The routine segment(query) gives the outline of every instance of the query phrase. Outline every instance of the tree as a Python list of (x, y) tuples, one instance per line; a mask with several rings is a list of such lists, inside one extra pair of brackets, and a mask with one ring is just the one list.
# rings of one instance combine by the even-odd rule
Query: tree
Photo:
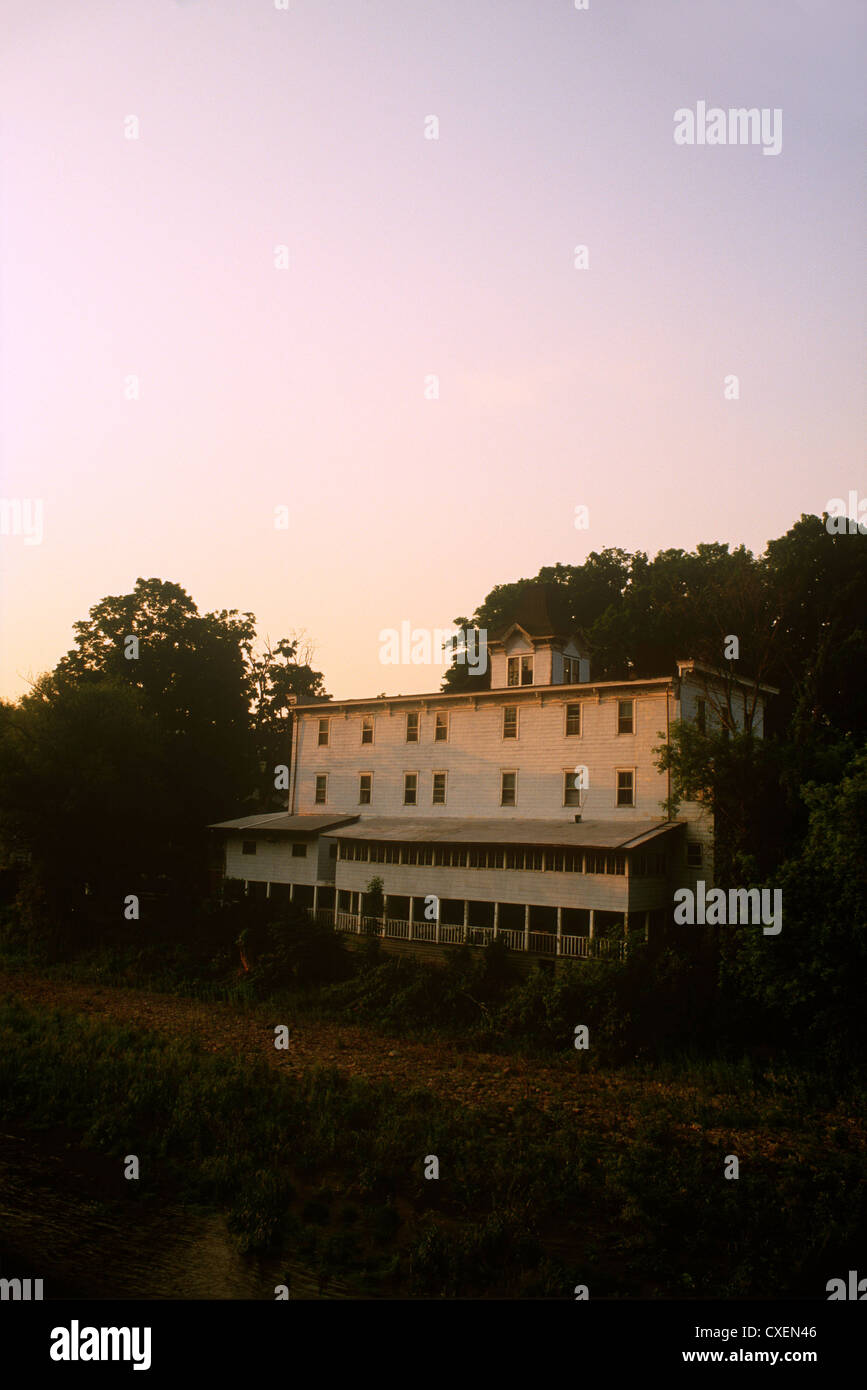
[[(139, 894), (159, 876), (170, 886), (174, 900), (204, 890), (209, 842), (208, 824), (262, 806), (264, 758), (288, 765), (291, 755), (290, 699), (321, 695), (323, 677), (295, 659), (305, 634), (270, 644), (257, 656), (254, 614), (228, 610), (201, 615), (191, 597), (176, 584), (139, 578), (132, 594), (105, 597), (75, 629), (75, 646), (17, 705), (0, 708), (0, 833), (7, 856), (27, 865), (30, 900), (41, 894), (56, 914), (84, 895), (116, 903), (119, 895)], [(274, 796), (273, 771), (266, 784)]]
[(266, 638), (261, 653), (250, 657), (250, 672), (253, 689), (252, 718), (259, 775), (257, 792), (262, 808), (282, 809), (286, 803), (286, 792), (275, 787), (275, 767), (290, 767), (293, 709), (296, 702), (328, 698), (325, 692), (322, 673), (313, 670), (309, 663), (313, 655), (313, 644), (305, 634), (301, 633), (273, 644)]
[(729, 968), (730, 977), (738, 991), (762, 1010), (772, 1033), (784, 1028), (787, 1035), (810, 1049), (815, 1060), (862, 1068), (867, 1043), (867, 1015), (864, 1010), (863, 981), (867, 972), (867, 904), (864, 867), (867, 862), (867, 748), (851, 749), (848, 769), (838, 785), (809, 783), (801, 793), (809, 813), (809, 828), (803, 844), (784, 864), (768, 885), (782, 891), (782, 929), (778, 937), (765, 937), (754, 929), (739, 929)]

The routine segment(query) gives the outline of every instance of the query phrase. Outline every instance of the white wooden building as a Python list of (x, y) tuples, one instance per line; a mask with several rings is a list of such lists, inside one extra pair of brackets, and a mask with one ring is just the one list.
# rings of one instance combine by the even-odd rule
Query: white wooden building
[[(383, 934), (408, 940), (446, 943), (503, 936), (513, 948), (567, 956), (623, 955), (630, 932), (648, 935), (669, 920), (674, 889), (713, 882), (713, 828), (709, 814), (699, 803), (682, 803), (676, 819), (666, 819), (662, 805), (670, 794), (668, 777), (657, 769), (655, 753), (675, 719), (709, 721), (722, 678), (690, 661), (678, 662), (677, 675), (615, 682), (592, 682), (587, 653), (576, 635), (558, 629), (537, 591), (511, 626), (489, 641), (491, 689), (318, 702), (295, 708), (288, 810), (223, 822), (226, 877), (243, 881), (254, 895), (287, 896), (345, 930), (361, 930), (367, 884), (381, 878), (385, 897)], [(753, 729), (761, 735), (766, 688), (734, 685), (745, 714), (754, 704)]]

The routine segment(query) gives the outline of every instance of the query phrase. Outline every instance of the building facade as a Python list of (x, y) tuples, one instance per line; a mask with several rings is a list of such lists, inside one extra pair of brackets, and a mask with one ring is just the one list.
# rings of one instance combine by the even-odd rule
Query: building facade
[[(514, 949), (560, 956), (624, 955), (632, 932), (646, 938), (669, 921), (674, 888), (713, 883), (713, 824), (706, 807), (682, 802), (674, 819), (664, 813), (672, 787), (656, 761), (674, 720), (709, 723), (709, 697), (722, 679), (689, 661), (679, 662), (676, 675), (640, 680), (592, 682), (588, 655), (577, 635), (561, 630), (536, 595), (529, 611), (490, 642), (491, 689), (320, 702), (296, 707), (287, 812), (223, 822), (225, 877), (243, 881), (253, 895), (286, 896), (346, 931), (362, 930), (367, 884), (378, 877), (384, 892), (383, 934), (405, 940), (446, 944), (463, 940), (480, 943), (499, 935)], [(730, 686), (726, 696), (761, 735), (765, 692)]]

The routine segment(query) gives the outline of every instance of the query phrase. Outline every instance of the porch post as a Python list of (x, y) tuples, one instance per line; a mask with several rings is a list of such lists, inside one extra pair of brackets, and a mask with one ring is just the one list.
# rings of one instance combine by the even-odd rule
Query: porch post
[(645, 944), (649, 942), (650, 910), (646, 910), (644, 916), (644, 936)]
[(495, 901), (493, 907), (494, 907), (493, 924), (493, 933), (494, 939), (497, 939), (499, 930), (499, 903)]
[(315, 918), (318, 906), (318, 884), (314, 882), (313, 891), (313, 913)]
[(595, 910), (592, 908), (589, 909), (589, 938), (590, 940), (594, 939), (595, 933)]
[(463, 940), (465, 944), (468, 939), (469, 911), (469, 901), (465, 899), (464, 901), (463, 920)]
[(294, 894), (295, 884), (290, 882), (289, 889), (289, 897), (290, 903), (294, 902)]
[(362, 894), (359, 890), (358, 894), (357, 915), (357, 920), (356, 929), (358, 934), (362, 934)]
[(557, 918), (556, 933), (557, 937), (556, 944), (556, 953), (558, 956), (562, 954), (562, 908), (558, 906), (557, 911)]
[(387, 934), (388, 901), (388, 895), (383, 893), (383, 914), (381, 934), (384, 938)]
[(409, 898), (408, 931), (408, 938), (411, 942), (414, 938), (414, 896), (410, 893)]
[(530, 948), (530, 908), (529, 904), (525, 904), (524, 923), (524, 933), (523, 948), (526, 953)]

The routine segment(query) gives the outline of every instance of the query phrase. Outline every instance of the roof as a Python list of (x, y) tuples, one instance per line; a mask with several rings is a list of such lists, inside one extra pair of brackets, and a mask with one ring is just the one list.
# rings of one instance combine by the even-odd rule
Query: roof
[(348, 814), (301, 814), (291, 815), (284, 812), (248, 816), (213, 824), (208, 827), (214, 829), (296, 834), (318, 834), (356, 819), (358, 815)]
[(677, 660), (678, 674), (681, 679), (685, 673), (700, 674), (704, 676), (713, 676), (719, 683), (726, 684), (731, 683), (737, 685), (760, 690), (764, 693), (775, 695), (780, 694), (780, 688), (760, 681), (748, 675), (741, 675), (731, 670), (724, 671), (691, 658)]
[(531, 583), (525, 589), (510, 620), (488, 635), (490, 641), (497, 642), (502, 640), (512, 627), (518, 625), (532, 638), (558, 637), (567, 638), (576, 635), (577, 627), (569, 612), (568, 602), (561, 586), (551, 583)]
[(455, 818), (365, 817), (332, 832), (337, 839), (346, 840), (472, 844), (510, 844), (623, 849), (634, 848), (683, 824), (679, 822), (651, 820), (615, 821), (519, 820), (501, 820), (494, 818)]
[[(442, 690), (402, 695), (387, 695), (333, 700), (329, 702), (331, 709), (335, 711), (351, 707), (394, 704), (411, 705), (426, 701), (438, 703), (453, 701), (463, 701), (468, 704), (474, 701), (521, 701), (537, 699), (541, 696), (555, 693), (561, 700), (564, 693), (574, 692), (576, 700), (598, 690), (657, 686), (674, 688), (676, 677), (670, 676), (627, 678), (612, 680), (583, 682), (577, 685), (542, 685), (486, 688), (477, 690), (467, 689), (452, 692)], [(322, 707), (299, 703), (296, 708), (300, 714), (315, 710), (321, 715)]]

